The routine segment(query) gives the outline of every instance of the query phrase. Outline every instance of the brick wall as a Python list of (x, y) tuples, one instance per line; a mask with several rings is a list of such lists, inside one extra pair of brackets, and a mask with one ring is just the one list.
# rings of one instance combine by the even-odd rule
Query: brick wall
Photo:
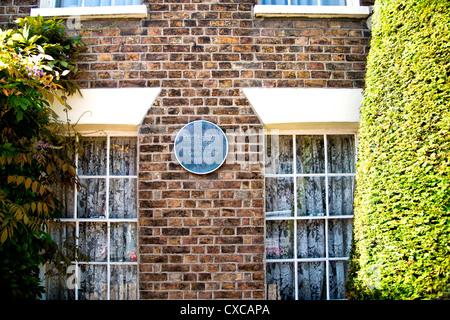
[[(302, 87), (362, 88), (369, 35), (364, 19), (334, 19), (278, 18), (254, 19), (252, 12), (254, 0), (148, 0), (149, 16), (146, 20), (102, 20), (82, 21), (82, 29), (69, 30), (69, 34), (83, 36), (83, 40), (88, 46), (78, 62), (85, 72), (77, 79), (82, 88), (158, 87), (163, 89), (139, 127), (140, 152), (139, 157), (139, 278), (141, 299), (246, 299), (265, 298), (264, 197), (263, 165), (259, 162), (226, 163), (214, 173), (204, 176), (188, 173), (177, 164), (172, 153), (175, 132), (188, 122), (199, 119), (209, 120), (219, 125), (224, 131), (247, 132), (262, 132), (263, 127), (241, 89), (247, 87)], [(242, 150), (249, 159), (254, 155), (260, 156), (263, 141), (259, 140), (256, 145), (246, 144)]]
[(38, 6), (39, 0), (0, 0), (0, 28), (4, 29), (13, 26), (16, 18), (24, 16), (29, 14), (31, 8)]
[[(135, 87), (192, 88), (179, 93), (189, 99), (199, 86), (211, 92), (213, 88), (268, 87), (362, 87), (369, 34), (364, 20), (342, 19), (252, 19), (252, 1), (183, 1), (164, 3), (160, 1), (149, 1), (149, 19), (144, 21), (136, 20), (121, 21), (113, 27), (94, 31), (84, 30), (80, 31), (84, 41), (90, 45), (82, 60), (82, 68), (87, 72), (80, 83), (83, 87)], [(83, 28), (96, 29), (102, 26), (112, 25), (112, 21), (83, 21)]]

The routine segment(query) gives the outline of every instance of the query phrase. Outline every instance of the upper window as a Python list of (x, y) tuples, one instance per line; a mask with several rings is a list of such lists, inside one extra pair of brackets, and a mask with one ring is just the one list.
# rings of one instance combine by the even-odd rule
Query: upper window
[(303, 0), (260, 0), (260, 4), (267, 5), (316, 5), (329, 6), (359, 6), (359, 0)]
[(82, 19), (109, 18), (147, 18), (147, 6), (141, 4), (141, 0), (40, 0), (39, 8), (32, 8), (30, 12), (30, 16), (37, 16), (63, 18), (78, 17)]
[(105, 6), (109, 6), (132, 5), (140, 5), (141, 0), (54, 0), (54, 7), (58, 8), (73, 7), (84, 7)]
[(260, 0), (258, 5), (255, 6), (254, 11), (255, 17), (299, 17), (322, 18), (367, 18), (370, 13), (370, 8), (367, 6), (363, 6), (360, 4), (360, 0)]

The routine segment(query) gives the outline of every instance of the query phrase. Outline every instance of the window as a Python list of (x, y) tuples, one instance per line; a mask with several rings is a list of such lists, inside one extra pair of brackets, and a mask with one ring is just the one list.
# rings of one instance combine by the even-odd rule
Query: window
[(304, 5), (335, 6), (359, 6), (359, 0), (303, 0), (261, 0), (259, 4), (266, 5)]
[(351, 247), (353, 212), (353, 193), (355, 181), (355, 153), (356, 134), (316, 134), (308, 135), (283, 133), (266, 135), (265, 205), (266, 213), (266, 278), (269, 298), (306, 300), (335, 299), (345, 299), (344, 283), (347, 277), (349, 252)]
[(141, 0), (54, 0), (54, 7), (58, 8), (73, 7), (84, 7), (105, 6), (112, 6), (135, 5), (141, 5)]
[(319, 18), (366, 18), (370, 15), (371, 9), (367, 6), (363, 6), (360, 4), (360, 0), (260, 0), (258, 5), (255, 6), (254, 11), (255, 17), (296, 17)]
[(146, 18), (148, 13), (147, 7), (145, 4), (141, 4), (141, 0), (40, 0), (39, 8), (32, 8), (30, 12), (30, 16), (39, 16), (56, 18), (85, 19), (114, 18)]
[(137, 140), (136, 136), (124, 136), (107, 134), (103, 136), (87, 137), (83, 138), (83, 154), (76, 159), (78, 176), (85, 187), (75, 193), (62, 190), (60, 198), (63, 202), (65, 210), (59, 222), (52, 225), (50, 232), (54, 240), (65, 244), (65, 254), (73, 258), (75, 245), (87, 261), (74, 261), (66, 277), (60, 276), (51, 276), (46, 279), (47, 299), (104, 300), (114, 300), (137, 299)]

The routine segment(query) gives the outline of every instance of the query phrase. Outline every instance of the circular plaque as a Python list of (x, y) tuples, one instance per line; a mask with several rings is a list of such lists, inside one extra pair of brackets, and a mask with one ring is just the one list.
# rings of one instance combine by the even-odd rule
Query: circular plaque
[(174, 148), (175, 156), (182, 167), (191, 172), (197, 174), (208, 174), (218, 169), (224, 162), (227, 156), (228, 150), (228, 141), (223, 131), (218, 126), (211, 122), (202, 120), (198, 120), (189, 123), (182, 128), (178, 133), (175, 139)]

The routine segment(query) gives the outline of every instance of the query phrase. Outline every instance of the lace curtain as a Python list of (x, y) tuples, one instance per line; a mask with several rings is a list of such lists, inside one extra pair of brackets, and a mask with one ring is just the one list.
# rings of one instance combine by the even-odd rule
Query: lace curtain
[(76, 263), (67, 275), (54, 274), (47, 279), (47, 299), (78, 299), (82, 300), (103, 299), (137, 299), (137, 200), (137, 141), (135, 137), (89, 137), (84, 139), (83, 155), (78, 158), (78, 174), (84, 187), (75, 193), (71, 190), (59, 189), (59, 197), (63, 204), (62, 223), (52, 224), (50, 231), (54, 240), (58, 242), (71, 259), (75, 260), (75, 246), (87, 260)]
[(347, 275), (347, 259), (349, 255), (352, 233), (353, 198), (355, 165), (355, 141), (352, 135), (311, 135), (282, 135), (267, 137), (266, 146), (266, 238), (267, 282), (271, 288), (275, 288), (273, 294), (278, 299), (294, 299), (296, 293), (298, 299), (345, 299), (344, 282)]

